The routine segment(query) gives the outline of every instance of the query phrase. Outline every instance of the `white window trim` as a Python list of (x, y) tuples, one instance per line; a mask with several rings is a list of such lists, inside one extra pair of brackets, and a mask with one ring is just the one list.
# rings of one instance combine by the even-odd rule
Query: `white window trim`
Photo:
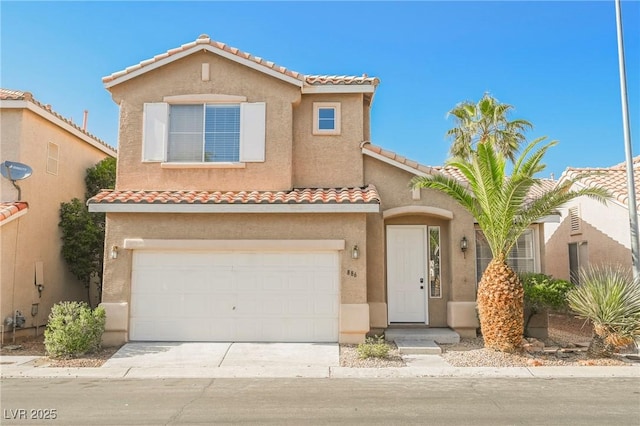
[[(265, 162), (266, 150), (266, 104), (262, 102), (246, 102), (247, 98), (243, 96), (216, 94), (190, 94), (186, 95), (165, 96), (162, 103), (144, 103), (142, 149), (142, 163), (160, 163), (162, 168), (237, 168), (246, 168), (246, 162)], [(187, 104), (224, 104), (237, 103), (240, 107), (240, 157), (238, 162), (169, 162), (166, 157), (167, 153), (169, 116), (169, 109), (171, 105)], [(253, 122), (252, 126), (242, 126), (248, 120)]]
[(238, 103), (247, 102), (247, 98), (244, 96), (217, 94), (190, 94), (186, 95), (181, 95), (167, 96), (163, 97), (163, 101), (171, 105), (176, 104), (200, 104), (223, 103)]
[(161, 162), (161, 168), (172, 169), (235, 169), (246, 168), (246, 163), (242, 162)]
[[(341, 106), (340, 102), (313, 102), (313, 135), (341, 135)], [(328, 108), (333, 108), (335, 111), (335, 129), (319, 129), (319, 110)]]

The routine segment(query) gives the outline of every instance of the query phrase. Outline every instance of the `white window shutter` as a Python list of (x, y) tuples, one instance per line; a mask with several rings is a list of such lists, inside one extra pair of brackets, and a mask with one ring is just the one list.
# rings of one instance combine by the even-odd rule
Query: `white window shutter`
[(143, 115), (143, 129), (142, 160), (148, 162), (160, 162), (165, 161), (166, 153), (166, 146), (168, 130), (168, 117), (169, 105), (166, 103), (145, 103)]
[(240, 162), (265, 162), (265, 153), (266, 105), (263, 101), (256, 103), (242, 103), (240, 109)]

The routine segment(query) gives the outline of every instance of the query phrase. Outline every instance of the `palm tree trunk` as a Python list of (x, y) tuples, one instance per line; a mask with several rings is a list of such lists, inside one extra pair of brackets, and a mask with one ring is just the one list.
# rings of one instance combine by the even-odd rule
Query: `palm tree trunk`
[(606, 342), (606, 338), (595, 333), (594, 333), (591, 341), (587, 351), (588, 356), (594, 358), (608, 358), (612, 356), (614, 350), (613, 346)]
[(479, 284), (477, 300), (482, 333), (486, 347), (505, 352), (515, 352), (521, 348), (524, 329), (524, 291), (518, 276), (505, 262), (504, 256), (499, 256), (492, 260), (485, 271)]

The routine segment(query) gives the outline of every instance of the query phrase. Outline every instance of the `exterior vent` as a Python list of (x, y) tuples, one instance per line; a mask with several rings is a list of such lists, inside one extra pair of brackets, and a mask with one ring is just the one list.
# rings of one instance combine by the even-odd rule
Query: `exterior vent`
[(570, 208), (569, 208), (570, 230), (571, 234), (577, 234), (581, 233), (581, 221), (579, 209), (578, 207), (572, 207)]
[(55, 175), (59, 174), (58, 173), (59, 157), (59, 146), (53, 142), (49, 142), (47, 148), (47, 160), (46, 167), (47, 173)]

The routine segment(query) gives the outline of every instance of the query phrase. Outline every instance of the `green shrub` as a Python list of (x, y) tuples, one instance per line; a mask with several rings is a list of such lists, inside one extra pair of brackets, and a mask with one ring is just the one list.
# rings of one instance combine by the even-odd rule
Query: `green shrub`
[(576, 286), (568, 281), (554, 278), (545, 274), (533, 273), (520, 274), (520, 277), (524, 291), (524, 299), (526, 307), (536, 312), (546, 309), (558, 311), (566, 311), (568, 307), (567, 297), (567, 293)]
[(383, 336), (376, 336), (372, 337), (367, 337), (364, 343), (360, 343), (357, 348), (358, 357), (362, 359), (371, 358), (388, 358), (390, 349), (390, 347), (385, 341)]
[(100, 307), (93, 310), (84, 302), (61, 302), (53, 305), (44, 336), (45, 348), (49, 356), (56, 358), (64, 358), (77, 357), (98, 350), (101, 343), (101, 338), (104, 331), (106, 315), (104, 308)]
[(569, 307), (579, 315), (588, 319), (593, 323), (594, 333), (588, 352), (591, 356), (600, 357), (610, 356), (616, 349), (633, 343), (640, 335), (640, 280), (633, 278), (629, 271), (620, 266), (592, 266), (580, 272), (580, 285), (568, 293)]

